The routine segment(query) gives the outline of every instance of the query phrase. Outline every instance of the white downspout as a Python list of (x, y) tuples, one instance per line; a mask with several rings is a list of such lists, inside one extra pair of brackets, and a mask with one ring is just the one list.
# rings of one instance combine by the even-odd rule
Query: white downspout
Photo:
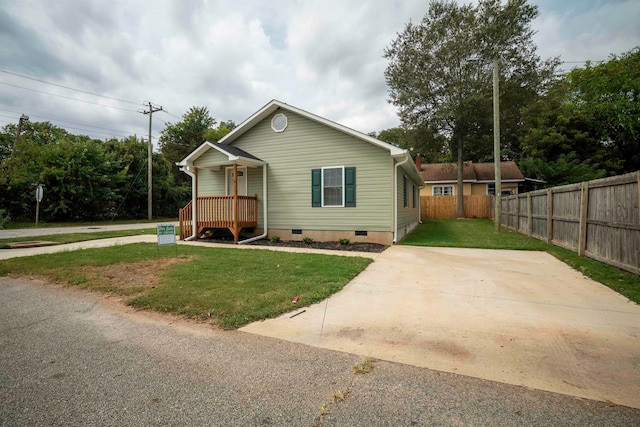
[(403, 161), (396, 163), (395, 167), (394, 182), (394, 230), (393, 244), (397, 244), (398, 212), (398, 171), (398, 167), (408, 162), (409, 158), (409, 154), (405, 153), (406, 157)]
[(186, 241), (190, 241), (196, 238), (197, 230), (197, 219), (196, 215), (197, 205), (196, 182), (195, 183), (196, 178), (194, 173), (190, 171), (188, 166), (183, 166), (180, 170), (184, 172), (192, 178), (192, 235), (184, 240)]
[(238, 242), (237, 244), (244, 244), (252, 242), (263, 238), (267, 236), (268, 232), (268, 226), (267, 222), (268, 218), (267, 199), (267, 164), (263, 164), (263, 209), (264, 215), (263, 234), (247, 239)]
[(418, 199), (417, 204), (418, 202), (418, 223), (421, 224), (422, 224), (421, 215), (421, 197), (420, 192), (421, 188), (419, 186), (417, 190)]

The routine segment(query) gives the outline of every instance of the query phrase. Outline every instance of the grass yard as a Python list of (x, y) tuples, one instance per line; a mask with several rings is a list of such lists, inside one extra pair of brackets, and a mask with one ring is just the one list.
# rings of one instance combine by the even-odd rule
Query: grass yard
[(130, 236), (144, 234), (156, 234), (156, 228), (148, 228), (146, 229), (120, 230), (96, 232), (46, 235), (46, 229), (43, 229), (43, 235), (35, 237), (24, 237), (4, 239), (0, 239), (0, 249), (7, 249), (10, 243), (24, 242), (37, 240), (38, 241), (56, 242), (62, 244), (79, 242), (91, 240), (119, 237)]
[[(0, 275), (33, 275), (91, 290), (114, 293), (125, 297), (127, 304), (140, 308), (172, 313), (202, 320), (213, 319), (221, 328), (234, 329), (254, 321), (272, 317), (322, 300), (338, 291), (373, 261), (365, 258), (310, 254), (301, 254), (263, 250), (251, 250), (178, 246), (178, 258), (173, 257), (176, 247), (161, 247), (161, 256), (158, 260), (158, 245), (140, 243), (116, 247), (93, 249), (34, 256), (0, 261)], [(291, 301), (296, 295), (300, 298), (295, 307)]]
[(504, 229), (499, 233), (495, 233), (493, 221), (485, 219), (470, 219), (466, 220), (446, 219), (427, 219), (400, 243), (404, 245), (493, 249), (526, 250), (546, 251), (575, 269), (580, 271), (588, 277), (605, 285), (625, 296), (636, 303), (640, 303), (640, 276), (621, 270), (617, 268), (586, 257), (580, 257), (574, 252)]

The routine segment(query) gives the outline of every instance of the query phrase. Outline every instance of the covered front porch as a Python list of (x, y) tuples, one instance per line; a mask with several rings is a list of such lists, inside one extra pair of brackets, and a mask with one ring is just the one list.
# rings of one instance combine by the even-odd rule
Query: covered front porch
[[(198, 239), (206, 229), (227, 229), (232, 233), (235, 243), (239, 242), (240, 231), (245, 228), (255, 228), (259, 226), (259, 210), (266, 214), (266, 205), (259, 209), (259, 200), (266, 198), (266, 163), (241, 149), (223, 144), (206, 142), (196, 150), (195, 161), (190, 162), (188, 158), (178, 164), (184, 172), (191, 176), (193, 189), (191, 201), (179, 211), (180, 239)], [(256, 194), (248, 195), (248, 190)]]

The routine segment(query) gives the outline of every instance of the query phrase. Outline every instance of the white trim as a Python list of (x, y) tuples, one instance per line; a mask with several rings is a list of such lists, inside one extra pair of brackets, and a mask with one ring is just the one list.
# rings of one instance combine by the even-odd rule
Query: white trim
[[(398, 203), (398, 167), (399, 167), (407, 163), (411, 158), (407, 151), (405, 158), (401, 162), (396, 162), (393, 168), (395, 173), (393, 175), (394, 179), (393, 186), (393, 210), (394, 208), (393, 217), (393, 234), (393, 244), (396, 244), (398, 240), (398, 210), (399, 212)], [(415, 168), (413, 169), (417, 172)]]
[(299, 108), (274, 99), (268, 103), (255, 113), (222, 138), (218, 143), (230, 143), (239, 137), (259, 122), (275, 111), (279, 109), (287, 110), (306, 118), (340, 131), (377, 146), (388, 150), (391, 155), (403, 154), (406, 150), (400, 148), (372, 137), (337, 123), (313, 114)]
[(184, 172), (191, 177), (192, 183), (192, 235), (184, 239), (188, 241), (195, 239), (197, 234), (197, 204), (196, 183), (197, 179), (195, 173), (191, 169), (192, 167), (184, 165), (180, 170)]
[[(345, 166), (330, 166), (328, 167), (321, 167), (321, 207), (336, 208), (345, 207)], [(324, 169), (342, 169), (342, 199), (341, 197), (342, 205), (325, 205), (324, 202)]]
[[(247, 195), (248, 179), (247, 171), (247, 167), (245, 166), (238, 166), (238, 171), (243, 171), (244, 175), (244, 194), (238, 194), (241, 195)], [(233, 170), (233, 166), (227, 166), (225, 169), (225, 195), (234, 195), (232, 194), (226, 194), (229, 193), (228, 188), (229, 190), (228, 184), (229, 186), (229, 173), (228, 175), (229, 170)]]
[[(387, 150), (394, 159), (401, 164), (411, 179), (416, 183), (421, 183), (419, 188), (423, 188), (422, 180), (409, 153), (409, 151), (379, 140), (370, 136), (332, 121), (280, 101), (274, 99), (268, 103), (244, 121), (224, 137), (216, 144), (209, 142), (205, 142), (189, 154), (182, 160), (178, 163), (179, 167), (192, 162), (210, 148), (220, 144), (230, 144), (252, 128), (258, 123), (276, 111), (280, 109), (291, 112), (305, 118), (324, 125), (381, 148)], [(249, 159), (243, 159), (242, 163), (251, 166), (260, 166), (265, 163)]]
[[(447, 184), (443, 185), (433, 185), (432, 188), (432, 196), (445, 196), (449, 194), (443, 194), (445, 193), (444, 190), (445, 187), (450, 187), (451, 189), (451, 196), (455, 195), (455, 185), (450, 185)], [(435, 188), (438, 188), (436, 187), (441, 187), (442, 189), (442, 194), (435, 194)]]
[(263, 215), (264, 219), (263, 228), (263, 234), (241, 241), (237, 243), (239, 245), (248, 243), (264, 238), (268, 235), (268, 203), (267, 192), (268, 188), (267, 181), (267, 166), (266, 163), (263, 167)]

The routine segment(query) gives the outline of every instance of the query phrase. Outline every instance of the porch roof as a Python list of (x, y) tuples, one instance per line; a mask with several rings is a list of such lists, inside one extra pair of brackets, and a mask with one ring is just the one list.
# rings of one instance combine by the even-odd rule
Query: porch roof
[(178, 166), (185, 166), (188, 164), (187, 159), (190, 158), (196, 159), (210, 149), (213, 149), (228, 157), (227, 159), (216, 164), (215, 166), (229, 165), (234, 163), (245, 166), (251, 166), (255, 167), (265, 165), (266, 162), (251, 154), (237, 147), (209, 141), (205, 141), (187, 158), (178, 163)]

